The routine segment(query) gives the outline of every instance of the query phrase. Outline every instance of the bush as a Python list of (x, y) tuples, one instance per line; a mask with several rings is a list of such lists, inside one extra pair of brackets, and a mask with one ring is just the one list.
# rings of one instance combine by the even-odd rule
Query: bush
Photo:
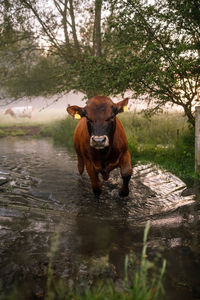
[(66, 119), (57, 121), (52, 125), (45, 126), (40, 132), (40, 135), (43, 136), (52, 136), (55, 143), (58, 144), (68, 147), (71, 151), (73, 148), (73, 136), (75, 128), (77, 124), (77, 121), (72, 119), (71, 117), (67, 117)]
[(155, 115), (151, 118), (145, 118), (142, 114), (130, 113), (126, 113), (119, 115), (119, 117), (123, 124), (125, 128), (127, 135), (137, 142), (138, 144), (167, 145), (174, 144), (178, 138), (181, 135), (188, 130), (188, 125), (186, 119), (180, 114), (169, 114), (165, 113), (163, 114)]

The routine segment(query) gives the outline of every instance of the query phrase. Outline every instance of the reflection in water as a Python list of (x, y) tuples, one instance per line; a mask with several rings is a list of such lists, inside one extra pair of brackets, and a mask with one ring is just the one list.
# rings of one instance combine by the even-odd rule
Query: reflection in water
[(3, 290), (9, 290), (17, 281), (22, 292), (21, 299), (42, 299), (45, 285), (45, 270), (49, 262), (48, 254), (51, 249), (52, 237), (58, 232), (58, 249), (54, 258), (53, 266), (55, 275), (59, 278), (64, 278), (69, 285), (79, 281), (86, 280), (89, 285), (101, 274), (116, 279), (123, 276), (125, 255), (132, 250), (139, 261), (141, 253), (144, 226), (147, 220), (151, 220), (152, 227), (150, 231), (148, 247), (150, 257), (154, 258), (159, 250), (163, 255), (167, 260), (166, 284), (168, 299), (200, 299), (200, 253), (199, 249), (200, 227), (199, 215), (200, 207), (198, 203), (193, 201), (193, 196), (181, 196), (185, 187), (182, 182), (172, 175), (161, 171), (149, 165), (145, 166), (136, 166), (130, 185), (130, 195), (125, 200), (118, 197), (118, 187), (120, 180), (117, 171), (113, 172), (111, 179), (106, 183), (102, 195), (99, 200), (95, 199), (91, 190), (90, 183), (86, 173), (82, 179), (77, 176), (76, 158), (74, 154), (70, 154), (63, 148), (55, 148), (49, 140), (40, 140), (16, 138), (0, 139), (0, 171), (7, 175), (9, 182), (0, 186), (0, 276), (3, 286)]

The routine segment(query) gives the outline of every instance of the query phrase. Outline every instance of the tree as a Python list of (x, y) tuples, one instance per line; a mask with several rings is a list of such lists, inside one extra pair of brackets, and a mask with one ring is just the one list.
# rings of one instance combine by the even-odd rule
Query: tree
[[(33, 14), (40, 26), (41, 34), (46, 36), (46, 38), (51, 45), (50, 49), (51, 53), (55, 57), (55, 61), (61, 64), (60, 79), (62, 76), (63, 82), (63, 86), (61, 83), (53, 92), (59, 92), (62, 90), (69, 90), (73, 89), (81, 91), (89, 97), (98, 93), (100, 84), (94, 85), (91, 83), (98, 80), (98, 76), (94, 76), (93, 71), (91, 74), (91, 66), (96, 58), (100, 57), (102, 53), (101, 44), (102, 35), (101, 34), (101, 21), (102, 1), (100, 0), (91, 1), (84, 11), (83, 9), (81, 1), (69, 0), (53, 0), (54, 7), (46, 12), (46, 8), (42, 9), (40, 5), (40, 1), (20, 0), (22, 6)], [(84, 19), (84, 15), (92, 15), (92, 26), (91, 24), (85, 29), (85, 23), (77, 25), (76, 18), (78, 13), (79, 22)], [(64, 38), (59, 41), (57, 33), (60, 31)], [(65, 70), (63, 73), (63, 65), (65, 65)]]
[(17, 84), (20, 79), (24, 80), (24, 76), (28, 74), (32, 66), (36, 63), (38, 58), (40, 57), (41, 51), (36, 43), (34, 34), (28, 21), (28, 16), (24, 17), (24, 13), (23, 9), (19, 4), (14, 1), (4, 0), (0, 9), (0, 21), (1, 19), (0, 28), (0, 66), (1, 94), (1, 98), (8, 96), (13, 96), (17, 95), (21, 93), (25, 93), (24, 89)]
[[(118, 1), (115, 17), (111, 24), (112, 30), (112, 43), (113, 45), (112, 62), (118, 69), (119, 79), (116, 88), (116, 92), (121, 92), (127, 89), (131, 89), (139, 95), (146, 95), (156, 101), (159, 107), (168, 102), (182, 106), (187, 117), (190, 123), (194, 125), (193, 105), (198, 101), (197, 96), (199, 85), (200, 68), (199, 67), (200, 57), (198, 56), (200, 43), (200, 20), (196, 17), (200, 15), (200, 7), (195, 0), (191, 1), (187, 0), (176, 1), (174, 0), (158, 1), (153, 5), (148, 5), (141, 2), (143, 1)], [(191, 7), (188, 12), (188, 6)]]
[[(12, 35), (30, 33), (30, 28), (34, 27), (32, 34), (32, 38), (34, 35), (34, 42), (31, 46), (32, 41), (26, 44), (26, 49), (35, 54), (36, 45), (40, 45), (40, 50), (37, 57), (31, 61), (23, 60), (24, 56), (20, 59), (18, 64), (11, 60), (10, 53), (12, 53), (13, 58), (16, 59), (26, 43), (22, 38), (20, 43), (13, 40), (10, 34), (8, 35), (8, 30), (2, 30), (0, 38), (3, 42), (5, 36), (10, 46), (10, 51), (5, 42), (0, 51), (0, 56), (4, 62), (4, 73), (3, 84), (5, 92), (11, 96), (36, 95), (39, 93), (53, 93), (60, 92), (64, 90), (78, 89), (89, 96), (96, 94), (95, 87), (84, 81), (86, 77), (82, 80), (81, 77), (83, 70), (91, 67), (86, 64), (92, 60), (91, 57), (96, 57), (101, 56), (101, 20), (102, 0), (90, 1), (83, 10), (82, 1), (70, 0), (39, 1), (21, 0), (16, 1), (10, 0), (4, 0), (1, 12), (1, 27), (7, 28), (8, 19), (12, 30)], [(84, 18), (92, 15), (92, 24), (87, 25), (83, 24)], [(43, 69), (41, 71), (41, 65), (45, 64), (51, 69), (51, 75)], [(23, 20), (18, 17), (19, 10), (23, 16)], [(77, 17), (79, 20), (80, 25), (77, 25)], [(40, 76), (36, 76), (37, 70)], [(90, 75), (93, 82), (93, 74)], [(26, 27), (21, 25), (26, 23)], [(40, 83), (43, 79), (43, 84)]]
[[(143, 95), (149, 99), (155, 99), (158, 108), (168, 102), (179, 105), (183, 108), (190, 123), (194, 124), (193, 106), (197, 101), (197, 95), (199, 87), (200, 37), (199, 11), (200, 7), (199, 0), (155, 0), (154, 5), (142, 0), (92, 0), (88, 1), (70, 0), (17, 0), (4, 0), (3, 24), (5, 28), (6, 18), (12, 21), (12, 30), (21, 34), (31, 34), (32, 38), (29, 46), (25, 47), (31, 54), (40, 44), (40, 50), (28, 64), (23, 54), (18, 67), (12, 65), (13, 81), (7, 81), (9, 89), (14, 96), (26, 94), (31, 95), (43, 93), (54, 93), (73, 90), (81, 91), (89, 97), (97, 94), (114, 95), (130, 90), (137, 96)], [(18, 50), (24, 48), (22, 43), (17, 43)], [(17, 16), (21, 15), (23, 22)], [(34, 31), (29, 29), (34, 25)]]

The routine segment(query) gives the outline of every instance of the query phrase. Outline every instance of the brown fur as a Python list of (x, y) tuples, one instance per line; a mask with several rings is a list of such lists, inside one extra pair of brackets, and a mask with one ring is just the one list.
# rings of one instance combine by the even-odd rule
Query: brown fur
[(16, 116), (14, 112), (13, 113), (12, 109), (7, 109), (5, 112), (5, 114), (8, 114), (13, 117), (16, 118)]

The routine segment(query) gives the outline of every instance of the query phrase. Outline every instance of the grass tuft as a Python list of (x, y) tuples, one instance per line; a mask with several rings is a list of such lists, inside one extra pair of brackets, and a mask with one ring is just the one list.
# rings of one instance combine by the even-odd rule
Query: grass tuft
[[(164, 259), (161, 268), (158, 267), (147, 259), (147, 238), (150, 226), (150, 222), (147, 222), (144, 233), (143, 246), (140, 265), (134, 261), (131, 255), (125, 257), (125, 275), (120, 288), (116, 286), (114, 281), (110, 279), (99, 281), (92, 286), (80, 284), (71, 288), (68, 286), (67, 282), (63, 279), (56, 278), (55, 272), (53, 266), (55, 257), (59, 249), (60, 233), (59, 228), (53, 237), (49, 254), (49, 263), (47, 269), (47, 274), (46, 287), (44, 287), (44, 300), (119, 300), (159, 300), (163, 299), (165, 293), (162, 284), (166, 266), (166, 262)], [(23, 298), (22, 291), (16, 287), (8, 294), (0, 293), (0, 300), (19, 300)]]
[[(135, 300), (160, 300), (164, 296), (163, 281), (163, 277), (166, 267), (166, 260), (164, 260), (160, 269), (147, 259), (147, 238), (150, 226), (150, 222), (148, 221), (145, 228), (144, 234), (142, 255), (141, 256), (141, 262), (139, 268), (136, 268), (136, 265), (131, 255), (126, 257), (124, 266), (125, 270), (121, 288), (117, 289), (113, 280), (101, 281), (91, 287), (87, 286), (80, 288), (82, 289), (77, 288), (73, 289), (68, 288), (63, 280), (56, 281), (53, 275), (52, 268), (52, 261), (56, 251), (55, 245), (58, 245), (58, 239), (53, 241), (48, 271), (47, 288), (45, 300), (66, 300), (70, 299), (77, 300), (128, 300), (132, 299)], [(130, 267), (136, 269), (130, 271), (131, 275), (129, 275)]]

